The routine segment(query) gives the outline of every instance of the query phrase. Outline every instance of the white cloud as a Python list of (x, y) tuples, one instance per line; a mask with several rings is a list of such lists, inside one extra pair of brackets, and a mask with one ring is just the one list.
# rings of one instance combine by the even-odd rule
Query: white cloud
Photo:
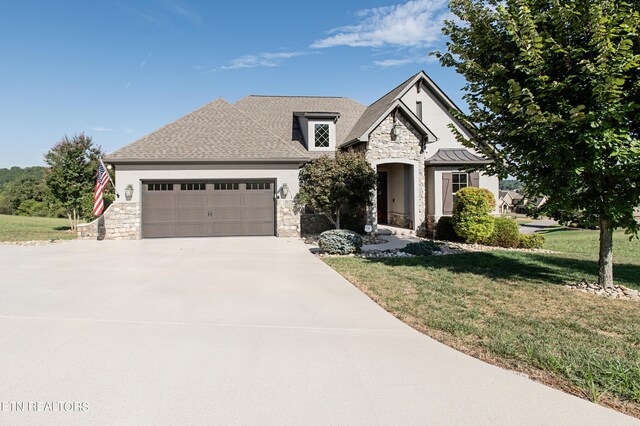
[(265, 67), (273, 67), (280, 66), (284, 60), (300, 56), (306, 55), (306, 52), (264, 52), (257, 54), (245, 55), (231, 60), (228, 65), (226, 65), (211, 69), (210, 71), (223, 70), (229, 70), (246, 68)]
[(438, 43), (442, 37), (441, 30), (443, 26), (443, 21), (451, 16), (447, 6), (447, 0), (414, 0), (403, 4), (360, 10), (356, 14), (360, 21), (355, 25), (337, 28), (330, 31), (331, 36), (315, 41), (310, 47), (315, 48), (326, 48), (338, 46), (363, 47), (381, 47), (385, 46), (406, 47), (423, 47), (432, 46)]
[(418, 55), (413, 57), (403, 58), (392, 58), (381, 60), (374, 61), (373, 64), (378, 67), (397, 67), (412, 64), (418, 64), (438, 62), (435, 57), (431, 56)]
[(152, 55), (152, 52), (149, 52), (147, 56), (140, 62), (139, 67), (141, 69), (145, 67)]
[(174, 15), (182, 18), (190, 22), (197, 27), (200, 27), (202, 24), (202, 19), (199, 14), (191, 10), (186, 6), (175, 1), (169, 0), (164, 0), (162, 3), (165, 9)]

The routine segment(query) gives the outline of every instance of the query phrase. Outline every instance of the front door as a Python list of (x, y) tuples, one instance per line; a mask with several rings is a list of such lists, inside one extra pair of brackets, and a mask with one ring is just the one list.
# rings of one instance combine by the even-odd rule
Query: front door
[(387, 172), (378, 172), (377, 187), (377, 220), (378, 224), (388, 224), (387, 199)]

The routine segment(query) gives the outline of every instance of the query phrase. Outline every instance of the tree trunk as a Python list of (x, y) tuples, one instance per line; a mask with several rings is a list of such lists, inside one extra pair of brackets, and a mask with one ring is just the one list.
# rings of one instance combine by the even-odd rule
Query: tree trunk
[(69, 221), (70, 229), (73, 230), (73, 221), (72, 217), (71, 212), (67, 210), (67, 216)]
[(613, 278), (613, 231), (610, 220), (605, 219), (600, 219), (600, 235), (599, 258), (599, 284), (604, 288), (612, 288), (614, 283)]
[(335, 223), (336, 229), (340, 229), (340, 210), (339, 208), (336, 212), (336, 219)]

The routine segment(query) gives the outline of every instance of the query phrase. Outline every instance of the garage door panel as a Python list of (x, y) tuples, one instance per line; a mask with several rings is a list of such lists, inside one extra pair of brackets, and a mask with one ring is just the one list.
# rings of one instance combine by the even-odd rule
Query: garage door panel
[(207, 208), (181, 208), (176, 210), (176, 221), (201, 221), (205, 223), (207, 222), (209, 217)]
[(179, 206), (181, 208), (198, 208), (205, 209), (208, 205), (208, 200), (206, 195), (192, 195), (180, 194), (176, 199), (176, 206)]
[(191, 183), (179, 182), (145, 183), (142, 202), (142, 227), (143, 237), (174, 237), (260, 235), (274, 235), (275, 217), (274, 183), (266, 181), (257, 182), (225, 181), (227, 182)]
[(173, 222), (178, 220), (178, 209), (160, 209), (144, 208), (142, 212), (142, 218), (143, 222)]
[(204, 236), (208, 234), (208, 222), (180, 222), (176, 224), (176, 229), (177, 235), (187, 237), (193, 237)]
[(245, 223), (244, 233), (248, 235), (253, 235), (264, 236), (273, 235), (273, 222), (264, 222), (260, 223)]
[(143, 237), (175, 237), (177, 236), (175, 223), (148, 223), (143, 226)]
[(211, 236), (231, 236), (246, 235), (243, 230), (243, 223), (239, 221), (232, 222), (231, 221), (219, 222), (215, 222), (211, 224)]
[(232, 221), (244, 218), (243, 217), (243, 209), (239, 207), (230, 207), (226, 208), (213, 208), (212, 213), (212, 217), (214, 221)]

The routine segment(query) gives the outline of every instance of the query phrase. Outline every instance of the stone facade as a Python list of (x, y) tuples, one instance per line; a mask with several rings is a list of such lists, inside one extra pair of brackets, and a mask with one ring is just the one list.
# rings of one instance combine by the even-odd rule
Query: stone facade
[(290, 199), (276, 199), (276, 236), (281, 237), (300, 237), (300, 211), (299, 207), (295, 201)]
[(115, 203), (109, 206), (99, 218), (87, 224), (82, 224), (78, 226), (78, 239), (91, 240), (96, 239), (101, 240), (106, 239), (110, 240), (137, 239), (141, 239), (141, 222), (140, 203)]
[[(427, 226), (426, 221), (426, 188), (424, 160), (425, 156), (421, 134), (415, 127), (400, 114), (397, 115), (397, 136), (392, 138), (391, 131), (394, 125), (393, 117), (390, 113), (370, 135), (366, 153), (366, 158), (375, 168), (379, 165), (397, 162), (413, 165), (417, 170), (417, 179), (414, 183), (417, 187), (418, 199), (412, 201), (417, 204), (417, 210), (414, 227), (419, 235), (425, 235)], [(377, 204), (374, 193), (374, 198), (372, 206), (368, 212), (368, 221), (372, 224), (377, 224)]]

